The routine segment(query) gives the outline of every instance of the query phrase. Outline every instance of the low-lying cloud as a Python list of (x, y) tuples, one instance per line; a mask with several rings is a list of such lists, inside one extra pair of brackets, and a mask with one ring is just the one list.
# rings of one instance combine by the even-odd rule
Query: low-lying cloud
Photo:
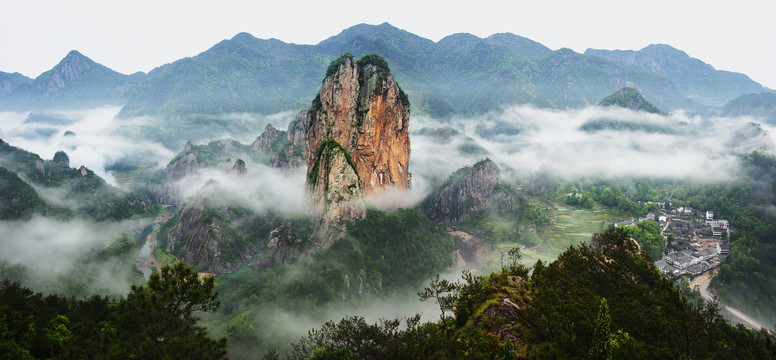
[(243, 175), (239, 175), (226, 168), (220, 169), (206, 168), (189, 175), (178, 181), (172, 185), (178, 192), (183, 203), (194, 201), (201, 196), (205, 196), (212, 203), (225, 206), (230, 205), (235, 205), (247, 208), (258, 214), (262, 214), (271, 211), (277, 211), (283, 213), (303, 213), (307, 211), (307, 205), (305, 197), (305, 190), (306, 170), (302, 168), (282, 170), (249, 160), (245, 160), (247, 173)]
[[(71, 166), (76, 168), (82, 165), (92, 170), (112, 185), (117, 185), (112, 173), (106, 169), (117, 163), (140, 164), (163, 168), (176, 154), (187, 140), (198, 143), (219, 139), (230, 138), (249, 143), (259, 135), (267, 124), (273, 124), (276, 128), (284, 129), (295, 115), (292, 111), (268, 115), (242, 113), (213, 115), (191, 115), (185, 119), (152, 117), (120, 118), (118, 114), (121, 108), (113, 106), (88, 109), (16, 113), (12, 112), (0, 112), (0, 138), (12, 145), (37, 154), (46, 159), (51, 159), (57, 151), (65, 151), (69, 157)], [(176, 147), (170, 146), (170, 139), (175, 139)]]
[(175, 154), (159, 144), (143, 140), (135, 140), (116, 135), (115, 131), (118, 127), (143, 122), (143, 118), (131, 119), (116, 119), (120, 107), (103, 107), (94, 109), (82, 110), (54, 111), (43, 113), (0, 113), (0, 138), (12, 145), (37, 154), (44, 159), (52, 159), (56, 151), (65, 151), (69, 158), (71, 167), (85, 166), (110, 183), (116, 185), (115, 179), (105, 168), (118, 161), (132, 158), (147, 164), (162, 166)]
[[(0, 243), (0, 259), (16, 264), (22, 264), (32, 269), (37, 273), (44, 274), (46, 278), (55, 279), (61, 275), (67, 275), (84, 269), (82, 263), (92, 260), (85, 257), (93, 249), (101, 249), (115, 241), (123, 234), (137, 233), (150, 223), (150, 219), (137, 219), (118, 222), (103, 222), (97, 223), (80, 219), (63, 220), (39, 216), (24, 220), (0, 220), (0, 231), (3, 239)], [(113, 264), (112, 260), (101, 263), (91, 263), (88, 268), (97, 282), (91, 285), (96, 289), (105, 289), (115, 294), (124, 294), (130, 287), (126, 279), (130, 278), (129, 273), (132, 269)]]
[[(472, 138), (490, 153), (489, 157), (498, 163), (502, 169), (502, 176), (523, 178), (542, 169), (570, 177), (595, 175), (610, 176), (639, 176), (669, 178), (696, 178), (710, 180), (730, 179), (737, 173), (737, 155), (754, 150), (773, 152), (774, 146), (773, 132), (768, 126), (756, 124), (752, 118), (690, 117), (680, 113), (664, 116), (616, 108), (589, 107), (584, 109), (563, 111), (517, 106), (499, 112), (468, 119), (455, 119), (445, 122), (423, 117), (413, 118), (413, 128), (449, 126)], [(447, 174), (484, 156), (467, 156), (456, 149), (457, 142), (441, 143), (423, 135), (416, 135), (412, 137), (413, 155), (411, 170), (417, 178), (438, 178), (440, 173)]]

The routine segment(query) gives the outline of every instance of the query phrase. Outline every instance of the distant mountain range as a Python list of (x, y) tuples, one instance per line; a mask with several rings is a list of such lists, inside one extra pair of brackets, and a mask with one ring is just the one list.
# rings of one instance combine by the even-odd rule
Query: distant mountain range
[(776, 94), (769, 92), (743, 95), (731, 101), (721, 108), (720, 114), (724, 116), (751, 116), (764, 120), (771, 125), (776, 125)]
[(42, 74), (33, 80), (17, 74), (0, 73), (0, 108), (14, 110), (26, 110), (46, 108), (78, 108), (105, 105), (121, 105), (125, 100), (125, 94), (128, 89), (136, 87), (145, 76), (142, 72), (131, 75), (123, 75), (93, 61), (77, 51), (73, 50), (52, 69)]
[(774, 93), (743, 74), (721, 71), (668, 45), (651, 45), (637, 51), (587, 50), (584, 55), (565, 48), (554, 51), (534, 41), (510, 33), (496, 34), (483, 39), (470, 34), (454, 34), (434, 42), (385, 23), (380, 25), (356, 25), (315, 45), (289, 44), (276, 39), (264, 40), (242, 33), (221, 42), (197, 56), (182, 59), (155, 69), (148, 74), (122, 75), (94, 62), (74, 50), (51, 70), (32, 80), (16, 74), (0, 73), (0, 110), (33, 109), (39, 107), (82, 107), (103, 104), (123, 104), (122, 116), (213, 114), (229, 112), (256, 112), (265, 114), (308, 107), (331, 60), (348, 51), (358, 57), (368, 53), (377, 53), (386, 58), (400, 86), (408, 93), (414, 112), (445, 118), (454, 115), (469, 116), (495, 110), (505, 105), (530, 104), (541, 107), (574, 108), (595, 104), (604, 97), (625, 86), (635, 88), (658, 107), (669, 111), (681, 109), (693, 113), (711, 113), (738, 96), (753, 93)]

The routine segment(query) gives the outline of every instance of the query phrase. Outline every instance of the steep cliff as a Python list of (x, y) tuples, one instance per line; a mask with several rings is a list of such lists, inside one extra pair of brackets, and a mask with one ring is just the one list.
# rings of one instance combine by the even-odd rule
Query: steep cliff
[[(218, 273), (227, 273), (235, 271), (258, 251), (258, 239), (250, 239), (242, 232), (235, 228), (233, 222), (238, 222), (239, 215), (228, 208), (214, 207), (201, 199), (183, 207), (179, 215), (173, 219), (173, 226), (168, 230), (165, 242), (165, 251), (178, 253), (182, 256), (183, 260), (207, 272)], [(182, 245), (182, 251), (175, 248)]]
[(164, 169), (157, 173), (149, 183), (148, 186), (157, 201), (164, 204), (172, 204), (180, 207), (184, 199), (180, 198), (178, 183), (187, 176), (197, 174), (200, 170), (205, 168), (218, 169), (236, 174), (247, 174), (247, 168), (244, 159), (255, 158), (255, 153), (251, 150), (256, 145), (256, 141), (251, 145), (246, 145), (232, 139), (213, 141), (206, 145), (194, 145), (188, 141), (182, 150)]
[(307, 111), (301, 111), (296, 116), (293, 121), (289, 124), (288, 129), (285, 133), (286, 136), (283, 148), (276, 152), (269, 162), (270, 166), (287, 170), (294, 168), (300, 167), (305, 165), (305, 127)]
[(269, 268), (301, 259), (309, 256), (320, 249), (310, 240), (309, 234), (311, 230), (308, 223), (289, 221), (284, 224), (272, 230), (267, 237), (266, 245), (251, 266), (260, 270)]
[(366, 211), (363, 199), (363, 191), (360, 179), (353, 161), (346, 150), (334, 140), (330, 139), (322, 142), (315, 156), (316, 161), (308, 170), (307, 182), (308, 186), (308, 193), (315, 202), (314, 206), (320, 206), (319, 212), (323, 219), (323, 232), (327, 231), (328, 225), (338, 226), (343, 221), (360, 218), (364, 218)]
[(360, 179), (360, 186), (366, 195), (395, 189), (402, 190), (409, 188), (411, 176), (408, 169), (410, 159), (409, 124), (410, 110), (407, 96), (396, 83), (385, 60), (377, 55), (369, 54), (356, 61), (352, 54), (347, 53), (331, 63), (320, 90), (307, 114), (305, 127), (306, 143), (306, 161), (309, 175), (314, 166), (319, 160), (317, 156), (323, 140), (334, 139), (352, 159), (353, 168)]
[(494, 190), (500, 182), (500, 172), (498, 166), (492, 161), (488, 159), (481, 161), (470, 167), (466, 167), (458, 170), (432, 195), (426, 200), (422, 206), (427, 214), (431, 219), (446, 225), (455, 225), (461, 223), (467, 216), (483, 209), (494, 200)]
[(269, 123), (265, 128), (264, 132), (258, 137), (254, 141), (251, 146), (251, 153), (258, 155), (271, 155), (276, 152), (278, 147), (282, 145), (286, 136), (285, 132), (278, 130)]

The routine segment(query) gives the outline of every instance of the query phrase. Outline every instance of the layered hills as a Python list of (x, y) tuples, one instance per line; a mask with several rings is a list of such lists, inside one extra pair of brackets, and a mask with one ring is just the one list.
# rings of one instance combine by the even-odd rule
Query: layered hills
[(772, 125), (776, 124), (776, 94), (767, 92), (743, 95), (732, 100), (723, 106), (720, 110), (721, 116), (751, 116), (758, 120), (763, 121)]
[(378, 25), (356, 25), (315, 45), (296, 45), (273, 39), (258, 39), (244, 32), (215, 45), (201, 54), (158, 67), (148, 74), (122, 75), (93, 62), (79, 53), (71, 52), (57, 67), (33, 80), (5, 75), (0, 78), (0, 106), (4, 109), (29, 109), (35, 106), (91, 106), (101, 104), (124, 104), (122, 116), (157, 115), (190, 116), (194, 114), (216, 114), (234, 112), (276, 113), (280, 111), (305, 109), (319, 87), (320, 77), (331, 61), (346, 51), (359, 57), (369, 53), (379, 53), (393, 66), (393, 74), (407, 92), (416, 112), (443, 118), (455, 115), (469, 116), (488, 112), (505, 105), (528, 104), (544, 107), (571, 108), (592, 105), (605, 96), (625, 86), (635, 87), (659, 107), (668, 111), (682, 109), (697, 113), (707, 113), (738, 96), (750, 93), (772, 92), (743, 74), (721, 71), (666, 44), (651, 45), (637, 51), (587, 50), (583, 55), (568, 49), (552, 50), (532, 40), (506, 33), (480, 38), (470, 34), (455, 34), (434, 42), (385, 23)]
[(0, 80), (0, 101), (0, 107), (12, 110), (22, 110), (48, 108), (81, 108), (105, 105), (121, 105), (124, 101), (124, 94), (144, 78), (145, 74), (139, 73), (131, 75), (123, 75), (95, 62), (74, 49), (53, 68), (32, 80), (17, 76), (3, 76)]

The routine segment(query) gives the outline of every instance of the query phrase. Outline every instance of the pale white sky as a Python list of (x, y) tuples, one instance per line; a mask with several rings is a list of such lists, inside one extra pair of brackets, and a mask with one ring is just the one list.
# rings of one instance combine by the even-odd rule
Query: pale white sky
[(458, 0), (436, 1), (411, 0), (355, 1), (260, 0), (256, 1), (215, 0), (0, 0), (0, 71), (15, 72), (34, 77), (54, 66), (69, 51), (75, 49), (104, 65), (122, 73), (145, 72), (183, 57), (196, 55), (220, 41), (245, 31), (259, 38), (273, 38), (300, 44), (314, 44), (358, 23), (379, 24), (385, 22), (423, 37), (436, 41), (449, 34), (466, 32), (483, 37), (499, 32), (509, 32), (535, 40), (554, 50), (565, 46), (581, 53), (588, 48), (637, 50), (651, 43), (667, 43), (719, 69), (745, 73), (765, 86), (776, 89), (776, 27), (773, 23), (776, 0), (701, 1), (697, 0), (667, 0), (635, 1), (610, 0), (566, 1), (555, 0), (529, 1)]

